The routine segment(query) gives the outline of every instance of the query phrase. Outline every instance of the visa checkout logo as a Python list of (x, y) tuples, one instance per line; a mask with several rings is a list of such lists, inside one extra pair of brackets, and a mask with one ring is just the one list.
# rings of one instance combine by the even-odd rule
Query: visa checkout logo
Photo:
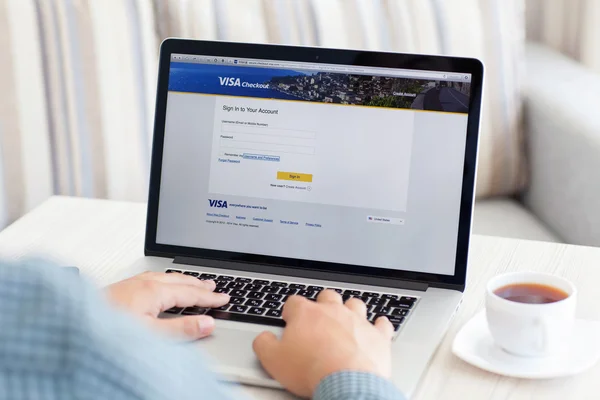
[(240, 87), (241, 86), (241, 82), (239, 78), (227, 77), (219, 77), (220, 85), (223, 86), (236, 86)]
[(257, 83), (241, 82), (240, 78), (230, 77), (223, 77), (219, 76), (219, 82), (221, 86), (238, 87), (250, 88), (259, 89), (268, 89), (270, 85), (266, 84)]
[(228, 208), (227, 201), (219, 200), (215, 200), (209, 199), (209, 205), (210, 207), (219, 208)]

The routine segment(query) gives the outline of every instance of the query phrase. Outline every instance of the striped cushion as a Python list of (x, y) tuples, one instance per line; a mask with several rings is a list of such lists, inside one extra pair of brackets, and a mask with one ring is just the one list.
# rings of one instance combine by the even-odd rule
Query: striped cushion
[(165, 37), (174, 36), (212, 39), (378, 49), (396, 51), (476, 56), (486, 60), (487, 74), (478, 191), (479, 196), (514, 193), (523, 186), (523, 159), (520, 135), (520, 82), (524, 29), (522, 0), (457, 0), (450, 2), (435, 0), (130, 0), (0, 0), (0, 49), (8, 62), (0, 63), (0, 195), (0, 225), (11, 221), (53, 194), (60, 194), (142, 201), (146, 199), (155, 90), (158, 46)]

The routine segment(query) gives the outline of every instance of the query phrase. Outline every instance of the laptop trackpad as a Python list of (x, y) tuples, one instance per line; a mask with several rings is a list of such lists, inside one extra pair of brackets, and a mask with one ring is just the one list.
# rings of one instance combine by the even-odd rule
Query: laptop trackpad
[(270, 330), (278, 336), (283, 332), (281, 328), (251, 324), (243, 324), (217, 320), (216, 329), (210, 337), (198, 341), (197, 343), (209, 359), (208, 364), (216, 366), (211, 369), (223, 375), (225, 379), (239, 382), (263, 386), (280, 387), (277, 383), (269, 377), (267, 373), (263, 370), (252, 349), (253, 340), (261, 331)]

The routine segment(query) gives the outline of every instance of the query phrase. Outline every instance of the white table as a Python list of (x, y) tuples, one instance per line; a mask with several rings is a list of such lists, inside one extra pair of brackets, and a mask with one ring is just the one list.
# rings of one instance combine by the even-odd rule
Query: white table
[[(462, 325), (483, 307), (485, 283), (494, 275), (501, 272), (527, 269), (555, 273), (566, 277), (574, 282), (580, 290), (578, 313), (579, 318), (600, 320), (600, 248), (585, 247), (480, 236), (473, 236), (467, 286), (463, 305), (433, 359), (414, 397), (420, 399), (600, 399), (600, 364), (583, 374), (572, 378), (544, 381), (530, 381), (506, 378), (478, 370), (453, 356), (450, 349), (453, 338)], [(145, 223), (145, 204), (54, 197), (0, 233), (0, 257), (13, 259), (25, 256), (48, 256), (64, 265), (78, 266), (83, 273), (102, 285), (121, 279), (120, 271), (142, 255)], [(244, 391), (261, 399), (290, 398), (282, 391), (243, 387)]]

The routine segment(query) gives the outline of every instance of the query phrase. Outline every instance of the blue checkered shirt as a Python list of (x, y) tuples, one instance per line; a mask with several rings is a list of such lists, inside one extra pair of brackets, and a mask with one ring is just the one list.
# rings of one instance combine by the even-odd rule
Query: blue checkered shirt
[[(234, 399), (227, 385), (221, 384), (207, 368), (198, 352), (191, 352), (185, 345), (155, 334), (134, 321), (124, 313), (111, 308), (94, 287), (76, 275), (41, 262), (31, 261), (19, 264), (0, 263), (0, 400), (50, 400), (95, 399), (111, 400), (158, 399), (180, 400), (195, 399)], [(401, 395), (389, 381), (371, 374), (347, 371), (330, 375), (321, 382), (313, 398), (320, 400), (375, 400), (402, 399)]]

